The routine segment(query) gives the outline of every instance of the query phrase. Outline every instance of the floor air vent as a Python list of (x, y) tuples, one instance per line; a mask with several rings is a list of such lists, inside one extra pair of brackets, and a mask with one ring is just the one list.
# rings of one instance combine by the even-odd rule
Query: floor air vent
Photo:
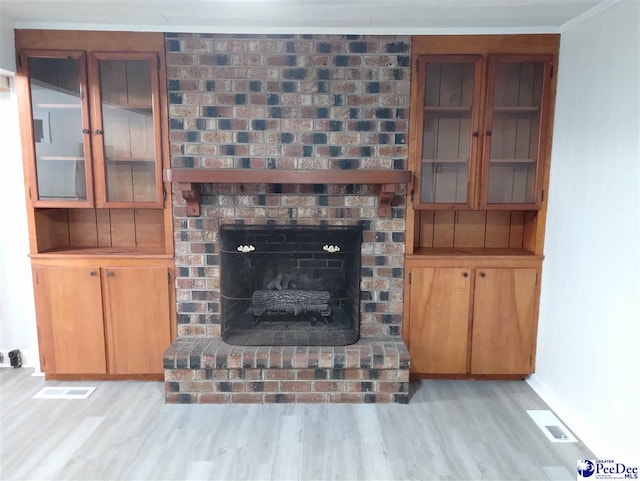
[(550, 441), (553, 442), (568, 443), (577, 442), (577, 439), (573, 435), (550, 410), (527, 410), (527, 412), (536, 424)]
[(34, 399), (86, 399), (95, 391), (96, 387), (81, 387), (58, 386), (54, 387), (45, 387), (33, 396)]

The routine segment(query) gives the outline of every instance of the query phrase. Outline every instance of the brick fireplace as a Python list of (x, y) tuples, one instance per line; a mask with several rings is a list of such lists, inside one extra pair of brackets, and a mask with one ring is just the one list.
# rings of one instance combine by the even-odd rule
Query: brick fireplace
[[(340, 184), (340, 171), (407, 169), (410, 59), (409, 36), (260, 35), (166, 34), (171, 160), (172, 168), (334, 171), (337, 183), (322, 184), (260, 183), (202, 183), (201, 215), (189, 218), (185, 201), (174, 186), (174, 213), (178, 338), (165, 354), (166, 400), (170, 402), (407, 402), (409, 354), (401, 338), (403, 295), (406, 187), (400, 184), (392, 201), (390, 217), (378, 216), (379, 186), (364, 183)], [(221, 341), (220, 227), (227, 224), (254, 226), (358, 226), (363, 234), (360, 255), (360, 341), (348, 346), (233, 346)]]

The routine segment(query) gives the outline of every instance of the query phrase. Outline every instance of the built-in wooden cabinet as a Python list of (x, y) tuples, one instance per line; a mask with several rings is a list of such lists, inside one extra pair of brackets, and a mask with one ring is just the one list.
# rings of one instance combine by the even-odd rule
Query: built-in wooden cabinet
[(16, 80), (19, 104), (25, 180), (41, 366), (48, 378), (131, 378), (162, 377), (162, 355), (175, 335), (175, 297), (170, 275), (173, 268), (173, 230), (170, 187), (162, 182), (162, 169), (169, 166), (164, 35), (157, 33), (16, 30), (18, 69)]
[(162, 355), (171, 342), (170, 311), (170, 290), (171, 276), (168, 267), (149, 267), (71, 266), (63, 265), (34, 265), (33, 271), (37, 313), (39, 328), (42, 368), (50, 377), (73, 374), (90, 375), (124, 375), (159, 374), (163, 372)]
[(480, 265), (494, 265), (507, 266), (512, 262), (504, 259), (479, 263), (472, 257), (460, 260), (409, 260), (407, 269), (409, 326), (407, 334), (411, 356), (411, 372), (417, 374), (468, 376), (501, 375), (524, 376), (532, 372), (535, 348), (536, 321), (539, 268), (534, 266), (540, 261), (529, 261), (523, 264), (532, 267), (485, 267)]
[(463, 209), (538, 210), (542, 197), (542, 165), (539, 152), (545, 152), (545, 123), (550, 89), (552, 56), (535, 54), (509, 55), (492, 54), (482, 55), (443, 55), (418, 55), (416, 66), (416, 99), (411, 103), (421, 110), (422, 115), (415, 115), (416, 145), (416, 182), (414, 186), (414, 202), (417, 209)]
[(20, 55), (21, 73), (28, 81), (24, 103), (29, 101), (32, 123), (24, 132), (32, 158), (29, 166), (35, 183), (29, 186), (32, 203), (37, 207), (162, 208), (163, 200), (161, 176), (162, 165), (158, 69), (158, 53), (120, 52), (101, 53), (78, 51), (24, 49)]
[(542, 267), (546, 211), (545, 191), (548, 181), (553, 109), (559, 41), (558, 35), (506, 35), (464, 36), (415, 36), (412, 41), (412, 71), (409, 149), (409, 164), (415, 175), (407, 210), (407, 228), (405, 302), (403, 335), (411, 354), (411, 371), (414, 376), (492, 377), (523, 377), (534, 371), (539, 284)]

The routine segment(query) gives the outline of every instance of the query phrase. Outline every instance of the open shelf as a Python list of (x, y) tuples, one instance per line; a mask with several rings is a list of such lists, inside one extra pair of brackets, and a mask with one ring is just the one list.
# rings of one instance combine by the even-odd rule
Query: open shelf
[(414, 254), (408, 254), (406, 258), (431, 257), (444, 257), (448, 258), (452, 256), (457, 257), (463, 257), (467, 256), (474, 257), (511, 257), (518, 256), (535, 257), (535, 253), (523, 248), (487, 248), (483, 247), (473, 248), (441, 247), (420, 247), (415, 249)]
[(497, 114), (535, 114), (540, 113), (540, 108), (537, 106), (497, 106), (493, 108), (493, 112)]
[(491, 164), (492, 163), (526, 163), (535, 164), (536, 160), (535, 159), (523, 158), (513, 158), (511, 159), (507, 158), (501, 159), (503, 158), (498, 158), (496, 159), (490, 159)]
[(422, 162), (424, 164), (436, 164), (449, 163), (466, 164), (470, 163), (468, 159), (423, 159)]
[(47, 161), (85, 161), (84, 157), (72, 156), (42, 156), (38, 158), (38, 160)]
[(139, 157), (129, 157), (131, 158), (123, 157), (117, 157), (113, 158), (107, 158), (106, 161), (109, 162), (119, 163), (126, 162), (151, 162), (149, 163), (155, 162), (155, 158)]
[(45, 250), (39, 253), (30, 255), (35, 258), (60, 257), (64, 256), (75, 257), (85, 256), (92, 257), (98, 256), (119, 257), (129, 258), (134, 257), (172, 258), (172, 254), (166, 254), (162, 248), (156, 247), (77, 247), (72, 246), (68, 247), (62, 247)]
[(40, 103), (35, 105), (36, 108), (45, 109), (80, 109), (83, 105), (79, 103), (68, 104), (66, 103)]
[(471, 113), (471, 106), (425, 106), (423, 111), (430, 113), (442, 113), (442, 112), (446, 113), (459, 112), (463, 113), (466, 112)]

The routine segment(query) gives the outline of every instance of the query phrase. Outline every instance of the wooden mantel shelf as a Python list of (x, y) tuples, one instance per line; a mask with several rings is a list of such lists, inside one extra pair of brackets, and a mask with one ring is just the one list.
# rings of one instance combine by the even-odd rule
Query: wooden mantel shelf
[(164, 170), (163, 175), (164, 181), (177, 183), (178, 187), (187, 203), (187, 216), (200, 216), (200, 183), (262, 184), (366, 184), (381, 185), (378, 215), (382, 217), (391, 215), (391, 201), (396, 191), (397, 184), (406, 184), (412, 181), (412, 172), (405, 170), (344, 170), (308, 171), (296, 170), (288, 171), (268, 169), (204, 169), (178, 168)]

